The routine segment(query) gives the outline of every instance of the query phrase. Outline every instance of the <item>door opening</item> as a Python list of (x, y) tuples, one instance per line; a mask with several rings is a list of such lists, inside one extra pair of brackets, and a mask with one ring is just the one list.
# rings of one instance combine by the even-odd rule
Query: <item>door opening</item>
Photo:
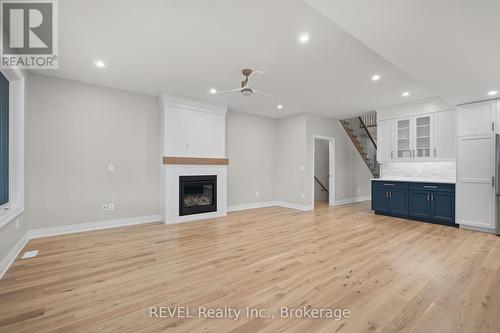
[(313, 202), (315, 208), (320, 207), (323, 205), (333, 205), (335, 192), (334, 183), (334, 174), (333, 170), (334, 166), (334, 138), (320, 137), (316, 136), (314, 137), (313, 176)]

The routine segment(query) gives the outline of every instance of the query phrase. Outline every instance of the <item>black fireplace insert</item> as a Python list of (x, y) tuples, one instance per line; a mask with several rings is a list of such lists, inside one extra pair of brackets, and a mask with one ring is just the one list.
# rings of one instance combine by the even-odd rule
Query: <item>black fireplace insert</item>
[(179, 216), (217, 211), (217, 175), (210, 175), (206, 176), (179, 176)]

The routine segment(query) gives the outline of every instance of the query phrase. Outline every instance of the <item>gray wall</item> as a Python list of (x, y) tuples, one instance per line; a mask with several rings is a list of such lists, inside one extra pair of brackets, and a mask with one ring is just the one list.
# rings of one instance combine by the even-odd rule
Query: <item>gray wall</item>
[[(230, 161), (228, 169), (228, 206), (266, 202), (274, 200), (275, 177), (274, 178), (276, 146), (276, 120), (237, 112), (228, 112), (226, 119), (226, 155)], [(258, 197), (255, 192), (259, 193)]]
[[(314, 176), (318, 178), (321, 183), (329, 190), (329, 169), (330, 165), (329, 160), (329, 141), (322, 139), (314, 139)], [(321, 186), (315, 180), (314, 185), (314, 201), (328, 202), (328, 194), (324, 191), (323, 191)]]
[[(305, 168), (307, 163), (306, 136), (306, 114), (299, 114), (290, 117), (279, 119), (277, 123), (277, 143), (275, 176), (277, 181), (276, 186), (276, 200), (292, 204), (305, 205), (306, 201), (301, 195), (305, 194)], [(304, 170), (300, 170), (302, 166)]]
[[(307, 149), (308, 163), (306, 169), (306, 204), (313, 204), (313, 172), (312, 168), (314, 136), (316, 135), (335, 138), (335, 201), (346, 200), (370, 196), (370, 179), (372, 175), (338, 120), (311, 114), (307, 114)], [(331, 196), (333, 191), (330, 191)]]
[[(160, 182), (160, 108), (157, 98), (132, 93), (34, 74), (28, 76), (26, 104), (25, 216), (31, 229), (99, 221), (120, 218), (159, 214)], [(115, 211), (102, 211), (102, 204), (113, 194), (116, 198)], [(115, 163), (115, 173), (108, 173), (108, 163)]]
[(16, 224), (15, 220), (8, 223), (1, 228), (0, 229), (0, 262), (5, 258), (11, 249), (13, 249), (15, 244), (21, 239), (28, 230), (26, 222), (22, 214), (19, 217), (19, 229), (16, 228)]

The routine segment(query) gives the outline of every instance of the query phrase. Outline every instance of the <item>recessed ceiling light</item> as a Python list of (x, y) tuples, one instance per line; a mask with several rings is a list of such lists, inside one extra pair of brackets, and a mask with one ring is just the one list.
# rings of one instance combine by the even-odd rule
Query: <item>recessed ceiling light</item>
[(309, 38), (309, 34), (305, 33), (303, 33), (299, 35), (299, 42), (304, 44), (308, 42), (310, 37)]
[(489, 91), (488, 93), (488, 97), (489, 96), (497, 95), (498, 93), (498, 91), (494, 90), (493, 91)]
[(105, 68), (106, 66), (106, 64), (101, 60), (95, 60), (95, 62), (94, 62), (96, 67), (101, 68)]
[(410, 94), (410, 92), (406, 91), (402, 93), (403, 98), (404, 97), (408, 97)]
[(379, 81), (381, 77), (381, 76), (377, 74), (372, 76), (372, 81)]
[(283, 105), (279, 104), (278, 106), (277, 104), (277, 109), (282, 109), (283, 107)]
[(210, 94), (216, 94), (217, 92), (218, 91), (214, 88), (211, 88), (210, 90)]

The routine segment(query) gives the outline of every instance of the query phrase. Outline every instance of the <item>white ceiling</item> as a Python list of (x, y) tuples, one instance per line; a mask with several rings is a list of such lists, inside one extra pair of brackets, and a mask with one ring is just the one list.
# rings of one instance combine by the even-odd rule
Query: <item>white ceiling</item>
[[(302, 112), (309, 112), (341, 118), (382, 107), (435, 96), (433, 93), (313, 9), (301, 0), (256, 0), (252, 1), (234, 0), (65, 0), (59, 2), (59, 70), (38, 72), (44, 74), (147, 94), (156, 95), (166, 92), (226, 104), (232, 110), (276, 117)], [(222, 95), (213, 96), (206, 93), (212, 86), (220, 90), (237, 88), (242, 80), (241, 71), (245, 66), (266, 72), (256, 88), (277, 96), (276, 102), (260, 96)], [(301, 32), (310, 33), (310, 43), (301, 46), (296, 39)], [(101, 59), (108, 65), (104, 70), (94, 67), (94, 59)], [(371, 75), (382, 74), (380, 82), (371, 82)], [(408, 89), (412, 95), (404, 99), (400, 94)], [(276, 110), (276, 104), (284, 104), (283, 110)]]
[(313, 7), (388, 60), (452, 104), (456, 104), (489, 98), (486, 93), (491, 90), (500, 90), (500, 0), (318, 0), (304, 0)]

